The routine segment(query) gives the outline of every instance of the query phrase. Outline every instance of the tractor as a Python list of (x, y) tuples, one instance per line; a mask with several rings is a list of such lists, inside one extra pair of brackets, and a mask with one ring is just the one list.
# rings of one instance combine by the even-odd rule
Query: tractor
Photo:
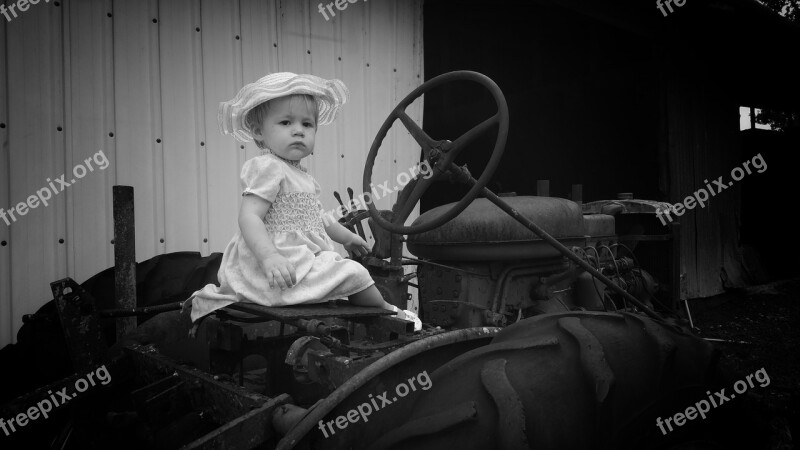
[[(89, 416), (106, 425), (73, 433), (88, 442), (135, 448), (177, 448), (488, 449), (742, 448), (749, 423), (744, 398), (713, 411), (708, 417), (665, 428), (657, 424), (727, 386), (714, 347), (696, 336), (669, 296), (676, 293), (678, 280), (672, 276), (670, 291), (640, 266), (631, 244), (616, 233), (620, 207), (653, 218), (661, 203), (631, 199), (583, 204), (563, 198), (497, 194), (486, 188), (502, 158), (509, 127), (508, 107), (500, 89), (488, 76), (463, 70), (436, 76), (413, 91), (394, 108), (376, 135), (367, 158), (363, 181), (364, 192), (371, 191), (373, 167), (383, 139), (398, 119), (421, 148), (434, 176), (414, 178), (403, 188), (391, 210), (379, 210), (372, 204), (348, 212), (340, 222), (362, 235), (365, 220), (376, 241), (370, 255), (357, 259), (369, 270), (385, 300), (405, 309), (410, 285), (418, 289), (419, 313), (424, 325), (421, 331), (383, 309), (351, 306), (345, 301), (290, 307), (270, 307), (238, 302), (203, 318), (193, 339), (187, 336), (191, 323), (178, 311), (162, 312), (141, 325), (108, 348), (104, 347), (98, 309), (90, 295), (71, 279), (53, 282), (53, 292), (77, 374), (108, 360), (116, 387)], [(498, 109), (493, 115), (454, 140), (434, 140), (404, 112), (413, 101), (433, 89), (450, 82), (471, 83), (489, 91)], [(469, 191), (459, 201), (433, 208), (406, 225), (406, 221), (425, 191), (442, 179), (468, 185)], [(486, 132), (497, 136), (487, 164), (477, 180), (456, 158)], [(99, 438), (101, 427), (114, 430)]]

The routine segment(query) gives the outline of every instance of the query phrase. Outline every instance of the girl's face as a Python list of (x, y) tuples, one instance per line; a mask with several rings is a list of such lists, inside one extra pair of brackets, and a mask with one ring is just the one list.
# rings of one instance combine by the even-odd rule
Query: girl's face
[(266, 147), (279, 156), (291, 160), (299, 160), (311, 154), (314, 149), (316, 128), (314, 104), (299, 96), (289, 96), (270, 100), (268, 111), (262, 123), (254, 129), (253, 136), (257, 139), (263, 141)]

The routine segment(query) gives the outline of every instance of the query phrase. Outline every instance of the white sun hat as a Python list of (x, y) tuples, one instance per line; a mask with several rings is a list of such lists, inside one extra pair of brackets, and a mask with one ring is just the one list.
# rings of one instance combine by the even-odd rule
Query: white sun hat
[(333, 122), (340, 107), (345, 104), (349, 96), (349, 91), (343, 82), (337, 79), (328, 80), (312, 75), (287, 72), (281, 72), (268, 75), (254, 82), (244, 86), (233, 99), (219, 104), (218, 117), (221, 134), (233, 134), (236, 139), (241, 142), (249, 142), (253, 140), (252, 132), (247, 125), (245, 119), (249, 111), (260, 104), (275, 98), (296, 94), (307, 94), (315, 97), (319, 110), (318, 125), (325, 125)]

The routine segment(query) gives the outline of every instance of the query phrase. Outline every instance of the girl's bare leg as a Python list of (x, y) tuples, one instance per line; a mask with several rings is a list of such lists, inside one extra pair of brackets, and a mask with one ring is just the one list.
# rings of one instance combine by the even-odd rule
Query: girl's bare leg
[[(395, 307), (384, 300), (382, 296), (376, 287), (373, 285), (364, 290), (350, 296), (349, 297), (349, 301), (353, 304), (359, 306), (372, 306), (394, 311)], [(406, 319), (405, 314), (402, 309), (397, 308), (397, 318)]]

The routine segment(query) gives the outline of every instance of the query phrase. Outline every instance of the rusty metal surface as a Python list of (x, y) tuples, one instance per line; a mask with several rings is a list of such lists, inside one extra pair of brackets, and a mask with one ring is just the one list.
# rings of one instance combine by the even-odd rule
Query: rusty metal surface
[[(474, 294), (482, 298), (488, 298), (489, 287), (496, 282), (485, 278), (472, 278), (464, 277), (460, 272), (450, 269), (423, 265), (418, 268), (417, 273), (420, 284), (419, 294), (420, 298), (420, 307), (424, 322), (435, 326), (448, 327), (456, 323), (460, 314), (464, 315), (464, 324), (469, 323), (469, 317), (475, 308), (463, 304), (470, 301), (470, 292), (464, 289), (469, 282), (481, 285)], [(479, 319), (477, 325), (483, 324)], [(482, 305), (484, 309), (489, 305)]]
[(61, 325), (73, 365), (73, 369), (79, 373), (90, 371), (103, 364), (106, 360), (108, 348), (105, 342), (99, 325), (95, 300), (80, 285), (70, 278), (67, 278), (50, 283), (56, 305)]
[(671, 205), (668, 203), (642, 199), (621, 199), (617, 200), (605, 200), (583, 203), (581, 206), (584, 214), (614, 214), (618, 213), (625, 214), (655, 214), (657, 210), (669, 210)]
[(336, 389), (369, 365), (384, 357), (384, 353), (375, 353), (371, 355), (347, 356), (335, 356), (329, 352), (316, 350), (312, 350), (307, 353), (307, 359), (308, 363), (307, 367), (309, 379), (332, 389)]
[[(134, 199), (134, 190), (132, 186), (113, 186), (114, 251), (115, 261), (115, 307), (122, 309), (132, 309), (136, 307), (136, 269), (135, 246)], [(118, 339), (137, 327), (137, 317), (121, 317), (116, 320), (116, 334)]]
[(159, 407), (158, 403), (170, 404), (185, 398), (191, 398), (192, 408), (209, 414), (214, 422), (222, 425), (187, 444), (182, 448), (189, 449), (251, 449), (274, 437), (274, 431), (271, 425), (271, 417), (274, 409), (291, 401), (291, 396), (284, 394), (272, 398), (252, 392), (234, 384), (218, 379), (212, 375), (192, 367), (183, 366), (160, 354), (153, 347), (134, 344), (124, 349), (133, 361), (138, 377), (151, 383), (133, 392), (133, 399), (140, 409), (152, 409), (158, 412)]
[(269, 397), (252, 392), (228, 382), (218, 380), (212, 375), (195, 368), (181, 365), (162, 355), (151, 346), (142, 346), (135, 343), (125, 348), (127, 354), (132, 358), (137, 371), (137, 375), (146, 381), (158, 381), (171, 374), (183, 381), (190, 387), (202, 393), (204, 399), (203, 403), (209, 407), (217, 422), (225, 423), (244, 415), (252, 409), (260, 407), (270, 400)]
[[(482, 327), (454, 331), (440, 334), (414, 342), (391, 353), (375, 362), (359, 372), (313, 408), (309, 412), (278, 444), (276, 449), (281, 450), (300, 448), (322, 437), (315, 429), (319, 420), (346, 412), (365, 400), (368, 393), (381, 392), (380, 386), (392, 386), (423, 370), (431, 372), (454, 357), (467, 351), (488, 344), (500, 328)], [(323, 443), (328, 448), (338, 448), (334, 439), (317, 441), (317, 444)]]
[(33, 391), (23, 395), (7, 403), (0, 405), (0, 417), (4, 418), (13, 417), (20, 413), (25, 413), (32, 405), (36, 405), (40, 401), (49, 398), (52, 393), (57, 393), (67, 388), (72, 388), (77, 380), (83, 376), (76, 373), (48, 385), (39, 388)]
[[(566, 257), (586, 271), (591, 274), (617, 294), (621, 296), (627, 301), (633, 304), (648, 316), (653, 319), (659, 321), (663, 319), (643, 303), (631, 295), (574, 253), (562, 243), (549, 234), (535, 223), (521, 214), (488, 189), (484, 188), (483, 193), (486, 198), (537, 235), (559, 253)], [(460, 180), (471, 186), (477, 186), (477, 181), (468, 174), (470, 173), (459, 166), (451, 166), (450, 171), (456, 174), (459, 174)]]
[(348, 318), (361, 318), (395, 314), (394, 312), (379, 308), (332, 304), (331, 303), (316, 305), (269, 307), (248, 303), (235, 303), (225, 307), (238, 311), (245, 312), (272, 320), (283, 321), (301, 319), (312, 319), (329, 317)]
[(259, 407), (227, 423), (213, 431), (183, 447), (184, 450), (195, 449), (223, 449), (227, 450), (238, 449), (250, 449), (258, 446), (274, 436), (274, 432), (271, 423), (272, 414), (275, 409), (291, 401), (291, 397), (286, 394), (282, 394)]
[[(413, 322), (395, 317), (389, 317), (381, 316), (375, 320), (371, 327), (368, 328), (368, 332), (375, 328), (382, 330), (390, 334), (385, 336), (381, 335), (379, 337), (373, 336), (369, 336), (373, 339), (379, 341), (393, 339), (399, 336), (409, 336), (414, 334)], [(391, 337), (391, 333), (396, 336)]]

